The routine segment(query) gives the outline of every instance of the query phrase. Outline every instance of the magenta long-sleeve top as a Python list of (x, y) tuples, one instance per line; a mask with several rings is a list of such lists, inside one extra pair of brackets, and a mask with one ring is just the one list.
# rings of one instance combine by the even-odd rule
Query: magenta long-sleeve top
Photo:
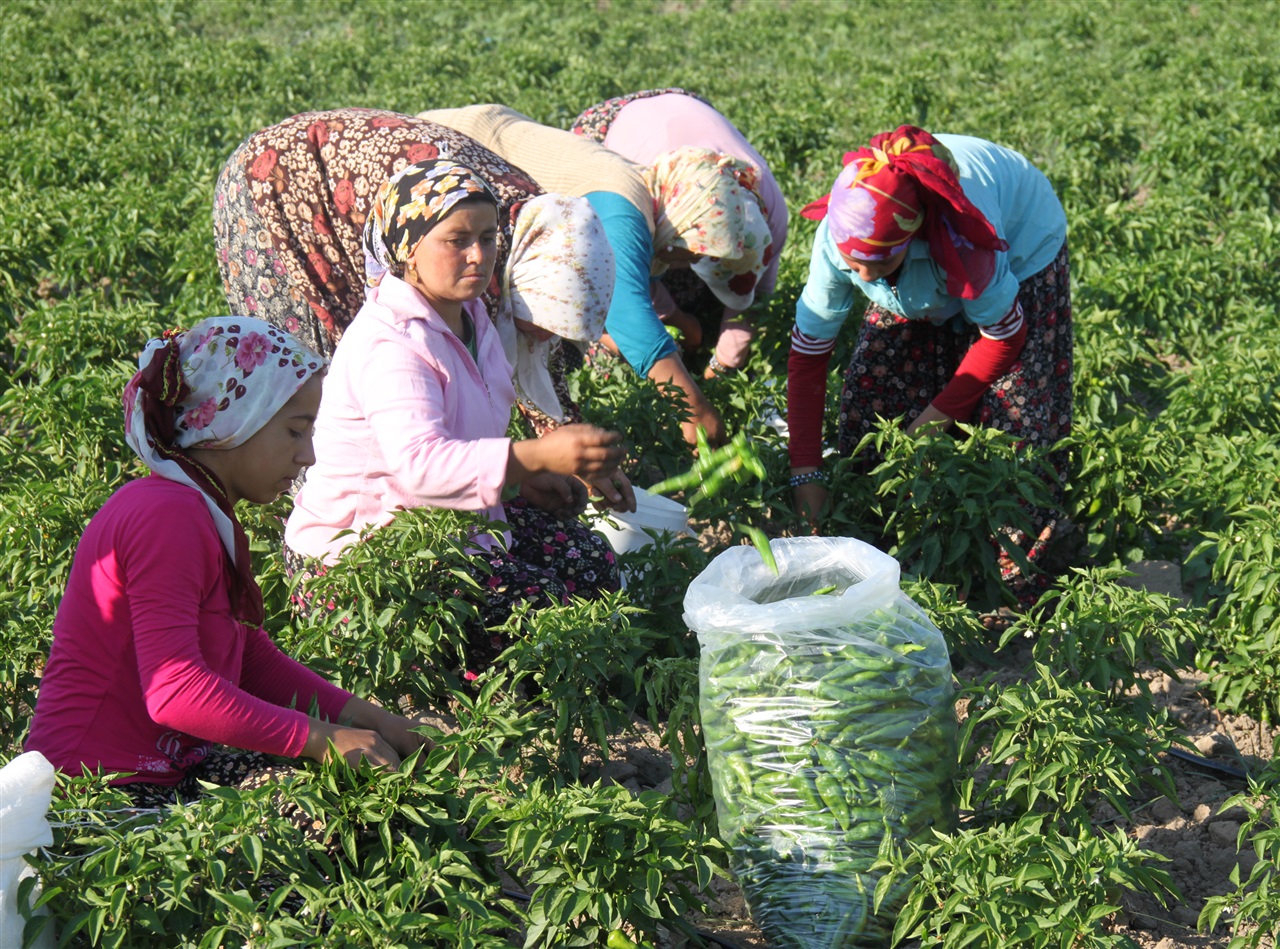
[[(325, 383), (314, 438), (316, 462), (308, 471), (286, 526), (285, 543), (294, 551), (332, 564), (360, 531), (387, 525), (398, 510), (424, 506), (483, 512), (492, 520), (504, 520), (502, 501), (510, 443), (506, 433), (516, 396), (509, 365), (498, 334), (478, 301), (464, 305), (475, 329), (476, 360), (421, 294), (404, 281), (387, 273), (359, 311), (337, 346)], [(493, 539), (481, 534), (476, 543), (490, 546)]]
[(280, 651), (261, 628), (247, 626), (234, 619), (229, 599), (231, 564), (201, 492), (194, 488), (153, 475), (125, 485), (115, 493), (89, 523), (77, 549), (66, 590), (55, 620), (51, 653), (42, 678), (26, 749), (40, 751), (54, 766), (67, 773), (121, 772), (119, 781), (174, 785), (217, 744), (292, 757), (300, 755), (309, 733), (308, 711), (313, 707), (325, 718), (336, 720), (351, 696)]

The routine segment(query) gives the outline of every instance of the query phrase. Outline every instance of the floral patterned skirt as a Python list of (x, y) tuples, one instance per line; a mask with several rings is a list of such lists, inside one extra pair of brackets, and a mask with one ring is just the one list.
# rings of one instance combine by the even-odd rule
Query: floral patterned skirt
[[(956, 333), (950, 325), (937, 326), (925, 320), (908, 320), (874, 305), (868, 307), (854, 351), (844, 375), (839, 424), (839, 451), (846, 457), (874, 426), (878, 415), (912, 421), (948, 383), (979, 333), (973, 327)], [(971, 423), (1013, 434), (1023, 445), (1046, 448), (1070, 433), (1072, 425), (1072, 370), (1073, 342), (1068, 253), (1065, 243), (1051, 264), (1022, 282), (1018, 293), (1028, 330), (1022, 354), (1009, 373), (997, 380), (982, 397)], [(1009, 533), (1034, 565), (1041, 565), (1060, 525), (1061, 510), (1028, 511), (1039, 535), (1031, 541), (1016, 530)], [(1025, 606), (1034, 601), (1053, 579), (1044, 573), (1024, 578), (1012, 560), (1001, 557), (1002, 577)], [(1059, 477), (1065, 480), (1067, 459), (1059, 453), (1048, 456)], [(1062, 488), (1051, 483), (1052, 494), (1059, 506), (1062, 500)]]

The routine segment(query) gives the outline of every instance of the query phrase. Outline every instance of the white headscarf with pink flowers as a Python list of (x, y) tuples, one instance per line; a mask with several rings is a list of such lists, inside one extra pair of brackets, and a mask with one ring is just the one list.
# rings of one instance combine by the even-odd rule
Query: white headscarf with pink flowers
[(229, 449), (244, 443), (261, 429), (326, 362), (293, 337), (262, 320), (238, 316), (225, 316), (202, 320), (184, 332), (170, 331), (160, 338), (150, 340), (139, 357), (139, 369), (123, 392), (126, 442), (154, 473), (203, 491), (223, 543), (238, 568), (235, 525), (221, 503), (210, 495), (210, 486), (182, 452), (191, 447)]

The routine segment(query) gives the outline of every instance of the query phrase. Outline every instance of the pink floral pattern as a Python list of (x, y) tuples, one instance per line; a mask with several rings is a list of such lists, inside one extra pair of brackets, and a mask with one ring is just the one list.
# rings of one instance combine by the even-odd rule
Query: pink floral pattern
[(265, 362), (272, 348), (272, 343), (266, 336), (253, 332), (249, 332), (241, 339), (236, 349), (235, 360), (237, 367), (247, 374)]
[(189, 430), (204, 430), (212, 423), (217, 411), (218, 403), (215, 398), (211, 397), (184, 413), (182, 425)]

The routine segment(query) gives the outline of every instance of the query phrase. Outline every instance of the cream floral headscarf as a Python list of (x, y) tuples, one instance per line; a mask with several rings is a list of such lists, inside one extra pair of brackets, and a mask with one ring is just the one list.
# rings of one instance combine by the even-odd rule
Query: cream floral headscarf
[(185, 332), (171, 331), (149, 341), (139, 357), (139, 370), (123, 390), (125, 440), (153, 473), (201, 490), (223, 545), (235, 567), (237, 588), (232, 603), (242, 621), (254, 624), (262, 623), (262, 598), (251, 570), (248, 543), (222, 484), (210, 470), (191, 459), (186, 448), (233, 449), (261, 430), (310, 378), (324, 369), (327, 362), (293, 337), (262, 320), (238, 316), (225, 316), (202, 320)]
[(513, 320), (519, 318), (570, 342), (583, 345), (599, 340), (612, 297), (615, 272), (614, 257), (601, 222), (586, 199), (543, 193), (522, 205), (514, 225), (497, 326), (509, 361), (512, 365), (518, 396), (555, 420), (565, 417), (547, 366), (552, 340), (541, 341), (517, 330)]
[[(766, 252), (772, 240), (758, 192), (759, 173), (755, 167), (710, 149), (686, 146), (661, 154), (643, 174), (654, 201), (656, 225), (654, 241), (655, 255), (665, 248), (686, 250), (702, 258), (692, 268), (726, 306), (744, 310), (753, 301), (755, 283), (767, 263)], [(655, 258), (653, 275), (663, 273), (667, 267)]]

